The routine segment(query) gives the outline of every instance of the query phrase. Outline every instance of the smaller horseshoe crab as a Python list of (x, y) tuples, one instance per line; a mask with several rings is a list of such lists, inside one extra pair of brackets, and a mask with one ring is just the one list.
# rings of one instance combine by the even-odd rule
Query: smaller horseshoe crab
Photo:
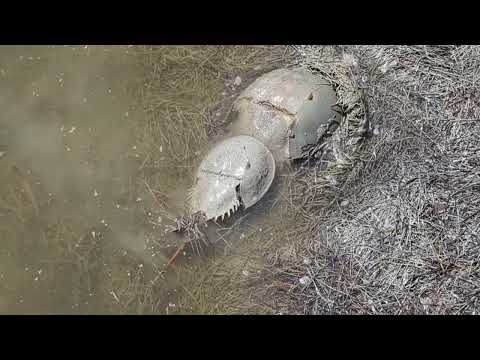
[(223, 220), (226, 215), (230, 216), (241, 206), (249, 208), (261, 199), (271, 186), (275, 175), (275, 161), (273, 155), (266, 146), (251, 136), (240, 135), (223, 140), (212, 149), (201, 163), (198, 169), (194, 186), (190, 194), (190, 209), (192, 214), (199, 212), (203, 213), (207, 220), (220, 218)]
[(272, 152), (278, 162), (302, 158), (304, 155), (303, 151), (307, 145), (316, 145), (327, 132), (333, 130), (340, 121), (339, 114), (331, 108), (337, 103), (335, 91), (328, 82), (302, 68), (293, 69), (278, 69), (265, 74), (257, 79), (241, 93), (235, 102), (234, 109), (238, 116), (231, 125), (231, 135), (249, 135), (264, 143)]

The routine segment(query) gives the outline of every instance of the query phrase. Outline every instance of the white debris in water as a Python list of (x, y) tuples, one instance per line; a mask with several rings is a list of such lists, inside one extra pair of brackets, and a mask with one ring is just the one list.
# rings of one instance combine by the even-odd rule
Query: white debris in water
[(69, 129), (68, 133), (72, 134), (74, 131), (75, 133), (76, 127), (72, 126), (70, 130)]
[(7, 153), (5, 151), (0, 151), (0, 158), (1, 158)]
[(375, 126), (373, 130), (373, 135), (378, 136), (380, 133), (380, 128), (377, 126)]
[(108, 93), (111, 93), (113, 91), (110, 89), (108, 89)]
[(138, 148), (135, 146), (133, 146), (132, 149), (135, 150)]
[(66, 149), (67, 152), (70, 152), (71, 150), (71, 148), (67, 146)]
[(311, 264), (311, 259), (307, 258), (304, 258), (303, 263), (303, 264), (307, 265), (307, 266)]
[(120, 207), (120, 206), (121, 205), (117, 204), (115, 205), (118, 210)]
[(248, 277), (249, 276), (249, 272), (247, 270), (243, 270), (242, 273), (243, 276)]
[(242, 81), (241, 77), (239, 76), (237, 76), (234, 81), (234, 85), (237, 86), (241, 85)]
[(83, 102), (86, 103), (87, 102), (87, 98), (83, 98)]
[(94, 191), (94, 195), (93, 193), (94, 197), (98, 197), (99, 195), (99, 194), (95, 188)]
[(127, 112), (129, 111), (125, 112), (125, 117), (129, 117), (129, 112)]
[(139, 197), (137, 197), (136, 202), (140, 202), (143, 200)]
[(254, 67), (254, 70), (257, 71), (261, 70), (261, 66), (259, 65), (258, 65)]
[(168, 306), (171, 307), (176, 307), (176, 304), (172, 303), (169, 303)]
[(300, 284), (305, 286), (309, 285), (311, 281), (310, 277), (306, 276), (303, 276), (303, 277), (299, 279)]
[(120, 301), (114, 291), (110, 291), (110, 293), (119, 304), (120, 302)]
[(340, 205), (340, 206), (344, 207), (348, 205), (349, 203), (349, 201), (347, 200), (345, 200), (341, 202)]
[(160, 153), (163, 152), (163, 147), (160, 145), (159, 149)]
[(96, 232), (94, 231), (92, 231), (91, 234), (94, 239), (95, 239), (96, 235)]

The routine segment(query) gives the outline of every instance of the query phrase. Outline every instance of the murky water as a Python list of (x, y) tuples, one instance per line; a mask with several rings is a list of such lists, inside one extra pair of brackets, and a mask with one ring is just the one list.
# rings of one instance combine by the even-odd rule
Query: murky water
[[(166, 212), (172, 216), (181, 214), (184, 196), (190, 181), (188, 175), (221, 131), (217, 131), (202, 140), (181, 143), (168, 136), (147, 141), (153, 128), (138, 129), (148, 116), (140, 100), (143, 75), (138, 56), (130, 46), (69, 46), (5, 47), (0, 49), (0, 313), (12, 314), (19, 313), (164, 313), (175, 300), (176, 284), (172, 276), (159, 276), (158, 269), (165, 263), (182, 240), (178, 235), (165, 236)], [(268, 195), (263, 202), (245, 214), (237, 214), (223, 225), (210, 227), (207, 232), (212, 241), (229, 245), (258, 231), (263, 215), (278, 203), (278, 195)], [(187, 248), (177, 262), (180, 267), (199, 258)], [(194, 154), (191, 158), (181, 158), (179, 152), (172, 150), (176, 146), (188, 146)], [(216, 256), (226, 249), (224, 245), (205, 250), (204, 257)], [(219, 116), (226, 115), (227, 109), (220, 102), (216, 107)], [(168, 163), (171, 154), (179, 154), (174, 166)], [(187, 137), (187, 131), (180, 128), (178, 138)], [(182, 89), (172, 89), (173, 95), (187, 91)], [(232, 100), (236, 92), (224, 96)], [(219, 78), (219, 84), (232, 80)], [(196, 83), (204, 80), (197, 73)]]

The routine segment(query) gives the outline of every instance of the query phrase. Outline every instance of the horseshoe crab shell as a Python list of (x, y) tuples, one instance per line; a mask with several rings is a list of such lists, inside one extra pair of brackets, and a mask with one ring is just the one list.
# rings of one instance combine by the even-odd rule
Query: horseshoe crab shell
[(190, 209), (192, 213), (203, 212), (208, 220), (222, 218), (226, 215), (230, 215), (238, 209), (242, 204), (244, 208), (251, 207), (263, 197), (270, 187), (273, 181), (275, 173), (275, 160), (268, 148), (259, 141), (249, 136), (242, 135), (229, 138), (220, 142), (212, 149), (201, 163), (196, 174), (196, 181), (190, 196)]
[(328, 82), (302, 68), (294, 69), (277, 69), (261, 76), (241, 93), (235, 102), (234, 109), (238, 114), (231, 127), (231, 135), (249, 135), (261, 141), (271, 150), (277, 161), (292, 160), (302, 157), (302, 148), (307, 145), (316, 144), (323, 136), (327, 129), (340, 121), (339, 114), (331, 109), (337, 102), (336, 94)]

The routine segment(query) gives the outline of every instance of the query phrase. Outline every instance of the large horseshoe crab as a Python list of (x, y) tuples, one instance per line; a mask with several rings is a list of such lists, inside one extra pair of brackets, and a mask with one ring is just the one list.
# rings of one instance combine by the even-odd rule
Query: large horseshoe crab
[(234, 110), (238, 115), (232, 124), (230, 129), (232, 135), (248, 135), (257, 139), (270, 149), (278, 162), (297, 159), (303, 157), (305, 146), (317, 144), (327, 132), (335, 127), (340, 121), (339, 114), (332, 108), (337, 102), (336, 93), (328, 82), (306, 70), (301, 68), (293, 69), (278, 69), (270, 72), (260, 77), (242, 92), (234, 103)]
[(197, 172), (194, 186), (190, 194), (190, 209), (192, 214), (200, 212), (205, 215), (206, 220), (223, 218), (227, 215), (230, 216), (241, 206), (246, 209), (252, 206), (262, 198), (271, 186), (275, 175), (275, 160), (269, 149), (258, 140), (250, 136), (240, 135), (223, 140), (212, 149), (201, 163)]

